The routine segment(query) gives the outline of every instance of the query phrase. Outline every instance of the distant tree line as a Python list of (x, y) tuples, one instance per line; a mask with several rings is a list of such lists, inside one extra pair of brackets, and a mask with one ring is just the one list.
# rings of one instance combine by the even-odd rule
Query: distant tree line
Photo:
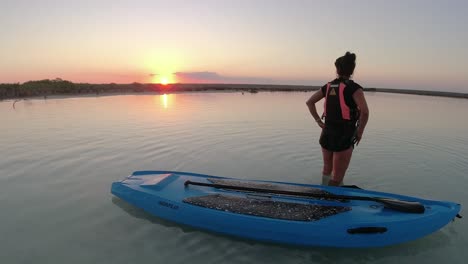
[(129, 92), (153, 92), (161, 90), (161, 85), (155, 84), (143, 84), (139, 83), (123, 84), (114, 84), (116, 83), (104, 84), (74, 83), (57, 78), (52, 80), (47, 79), (35, 81), (29, 81), (22, 84), (17, 83), (7, 84), (0, 84), (0, 99), (16, 98), (41, 96), (56, 95), (79, 94), (95, 94), (106, 93)]

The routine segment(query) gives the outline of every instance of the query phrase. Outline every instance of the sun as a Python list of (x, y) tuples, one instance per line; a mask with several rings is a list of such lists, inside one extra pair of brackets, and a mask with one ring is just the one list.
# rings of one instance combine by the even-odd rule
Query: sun
[(160, 79), (160, 83), (163, 85), (166, 85), (170, 82), (169, 81), (167, 77), (163, 77)]
[(175, 73), (171, 71), (167, 70), (162, 71), (162, 70), (157, 72), (153, 71), (154, 72), (150, 74), (151, 78), (149, 81), (154, 84), (165, 85), (163, 86), (173, 84), (177, 82), (177, 77)]
[(175, 83), (173, 74), (166, 74), (162, 75), (158, 74), (155, 74), (152, 79), (152, 83), (157, 84), (164, 85), (164, 86)]

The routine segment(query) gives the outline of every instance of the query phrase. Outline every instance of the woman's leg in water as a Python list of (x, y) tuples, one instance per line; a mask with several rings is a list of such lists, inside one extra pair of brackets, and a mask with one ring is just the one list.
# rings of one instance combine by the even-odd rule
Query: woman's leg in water
[(333, 153), (333, 176), (329, 183), (330, 186), (339, 186), (341, 182), (342, 182), (350, 162), (353, 150), (352, 146), (348, 149), (343, 151)]
[(331, 180), (331, 176), (333, 168), (333, 152), (327, 150), (323, 148), (322, 149), (323, 158), (324, 166), (323, 164), (322, 179), (322, 185), (328, 185), (330, 180)]

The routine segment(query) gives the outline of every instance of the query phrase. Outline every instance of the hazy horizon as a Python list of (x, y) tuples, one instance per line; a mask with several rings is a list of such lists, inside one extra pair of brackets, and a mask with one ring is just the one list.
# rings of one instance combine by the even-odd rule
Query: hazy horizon
[(468, 58), (468, 34), (460, 26), (468, 23), (468, 2), (455, 0), (447, 1), (305, 1), (262, 1), (109, 1), (20, 1), (1, 1), (0, 34), (0, 83), (20, 83), (32, 80), (60, 78), (74, 82), (97, 83), (161, 83), (239, 83), (319, 86), (335, 77), (334, 60), (348, 51), (356, 52), (357, 66), (354, 79), (365, 87), (468, 92), (468, 72), (463, 64)]

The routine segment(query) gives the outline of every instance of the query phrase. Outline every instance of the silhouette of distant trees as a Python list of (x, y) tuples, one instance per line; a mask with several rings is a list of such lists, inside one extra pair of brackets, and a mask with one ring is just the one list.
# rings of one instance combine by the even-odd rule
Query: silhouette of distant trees
[(57, 78), (58, 79), (50, 80), (29, 81), (22, 84), (17, 83), (11, 84), (0, 84), (0, 98), (28, 97), (49, 95), (56, 94), (67, 94), (74, 93), (76, 88), (74, 83)]
[(0, 84), (0, 99), (18, 97), (18, 96), (20, 85), (19, 83), (15, 83), (13, 84)]
[[(162, 90), (161, 85), (155, 84), (143, 84), (134, 82), (130, 84), (114, 84), (116, 83), (102, 84), (75, 83), (57, 78), (51, 80), (49, 79), (33, 81), (29, 81), (22, 84), (17, 83), (7, 84), (0, 84), (0, 99), (28, 97), (56, 95), (81, 94), (94, 94), (107, 93), (130, 92), (153, 92)], [(169, 85), (165, 88), (168, 88), (172, 85)]]

